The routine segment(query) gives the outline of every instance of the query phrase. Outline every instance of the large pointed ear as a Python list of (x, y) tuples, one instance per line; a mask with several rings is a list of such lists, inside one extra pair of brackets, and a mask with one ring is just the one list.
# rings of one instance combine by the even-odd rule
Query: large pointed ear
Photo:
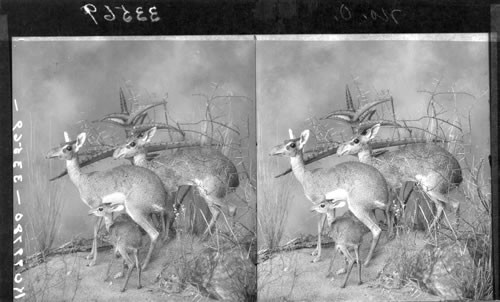
[(125, 208), (123, 204), (115, 204), (111, 206), (111, 208), (112, 212), (117, 212), (125, 210)]
[(380, 124), (375, 124), (375, 125), (368, 129), (367, 129), (365, 137), (367, 137), (368, 140), (371, 140), (375, 138), (380, 128)]
[(299, 149), (302, 149), (308, 140), (310, 133), (310, 131), (309, 130), (305, 130), (301, 133), (300, 138), (299, 145)]
[(84, 131), (77, 136), (75, 147), (75, 152), (78, 152), (81, 147), (82, 147), (85, 142), (86, 138), (86, 134)]
[(289, 129), (289, 137), (290, 139), (294, 139), (296, 137), (294, 137), (292, 129)]
[(154, 136), (157, 130), (157, 127), (154, 127), (150, 129), (145, 132), (144, 133), (144, 138), (145, 142), (150, 142), (151, 140)]

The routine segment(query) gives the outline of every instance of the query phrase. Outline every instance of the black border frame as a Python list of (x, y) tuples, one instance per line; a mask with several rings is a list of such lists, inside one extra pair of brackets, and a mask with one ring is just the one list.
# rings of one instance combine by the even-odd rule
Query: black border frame
[[(291, 34), (404, 33), (464, 33), (483, 32), (498, 33), (500, 26), (500, 7), (490, 6), (489, 1), (447, 0), (436, 1), (428, 0), (383, 0), (373, 4), (368, 0), (353, 0), (349, 1), (335, 0), (187, 0), (125, 0), (121, 1), (83, 0), (7, 0), (0, 4), (0, 93), (4, 107), (0, 114), (5, 135), (1, 136), (1, 149), (0, 166), (10, 168), (1, 169), (0, 179), (12, 179), (13, 174), (12, 165), (12, 131), (7, 129), (12, 123), (11, 50), (11, 38), (15, 36), (88, 36), (155, 35), (218, 35)], [(498, 176), (499, 166), (498, 129), (498, 85), (499, 73), (498, 62), (499, 52), (498, 41), (490, 42), (490, 99), (492, 194), (492, 234), (500, 234), (500, 206), (497, 201), (500, 195)], [(0, 300), (13, 300), (13, 192), (12, 181), (6, 181), (1, 184), (0, 242), (5, 243), (0, 255)], [(131, 8), (156, 6), (161, 18), (160, 22), (100, 22), (97, 26), (80, 8), (87, 3), (92, 3), (98, 7), (124, 5)], [(500, 299), (500, 244), (498, 235), (493, 239), (494, 299)], [(381, 16), (383, 8), (387, 13), (396, 8), (397, 24), (393, 21), (385, 22), (383, 16), (375, 21), (365, 21), (362, 14), (369, 15), (372, 9)], [(347, 5), (352, 18), (344, 20), (340, 14), (343, 5)]]

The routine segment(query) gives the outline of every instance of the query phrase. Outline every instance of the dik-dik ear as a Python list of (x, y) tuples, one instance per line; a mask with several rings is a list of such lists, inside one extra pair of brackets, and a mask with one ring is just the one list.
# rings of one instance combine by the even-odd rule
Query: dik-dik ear
[(145, 132), (144, 135), (145, 137), (144, 138), (145, 142), (150, 142), (151, 140), (154, 136), (157, 130), (157, 127), (154, 127), (150, 129)]
[(310, 132), (309, 130), (305, 130), (301, 133), (299, 143), (299, 149), (302, 149), (308, 140), (309, 138)]
[(75, 152), (78, 152), (81, 147), (82, 147), (85, 142), (86, 138), (86, 134), (85, 132), (81, 132), (77, 137), (75, 145)]
[(111, 205), (111, 208), (112, 212), (117, 212), (125, 210), (125, 208), (123, 204), (113, 204), (115, 205)]
[(366, 130), (366, 134), (364, 136), (367, 140), (371, 140), (375, 138), (380, 128), (380, 124), (376, 124), (370, 128)]

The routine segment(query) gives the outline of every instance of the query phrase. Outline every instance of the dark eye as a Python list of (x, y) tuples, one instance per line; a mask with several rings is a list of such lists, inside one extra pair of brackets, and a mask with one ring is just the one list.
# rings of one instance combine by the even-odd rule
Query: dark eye
[(99, 207), (98, 210), (99, 211), (101, 212), (105, 209), (103, 207)]
[(352, 141), (356, 144), (360, 143), (359, 142), (359, 138), (358, 140), (357, 138)]
[(296, 144), (295, 143), (291, 143), (289, 146), (292, 148), (295, 148), (296, 146)]
[(72, 151), (72, 146), (68, 145), (66, 148), (67, 151)]
[(321, 204), (320, 207), (323, 208), (325, 207), (325, 204)]
[(136, 143), (134, 142), (132, 142), (128, 145), (131, 147), (135, 147), (136, 145)]

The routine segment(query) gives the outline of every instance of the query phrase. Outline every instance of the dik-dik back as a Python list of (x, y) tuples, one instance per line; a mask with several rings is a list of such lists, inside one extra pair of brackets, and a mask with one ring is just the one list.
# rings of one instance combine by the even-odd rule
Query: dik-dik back
[[(153, 160), (154, 165), (160, 165), (165, 169), (163, 173), (170, 173), (177, 182), (176, 186), (185, 185), (197, 185), (204, 182), (211, 181), (217, 184), (218, 188), (225, 191), (218, 194), (220, 197), (224, 196), (227, 189), (235, 188), (239, 186), (239, 179), (237, 170), (232, 161), (216, 149), (207, 147), (191, 147), (178, 150), (174, 153), (166, 154), (162, 154)], [(219, 187), (219, 183), (226, 184)]]
[(115, 246), (115, 248), (119, 246), (123, 246), (128, 250), (131, 248), (139, 249), (142, 245), (142, 234), (139, 226), (126, 214), (122, 214), (114, 218), (113, 222), (109, 228), (109, 233), (105, 240), (109, 242)]
[(393, 151), (387, 152), (380, 155), (373, 160), (374, 166), (380, 169), (382, 173), (386, 176), (388, 182), (391, 182), (399, 187), (403, 185), (402, 181), (416, 181), (414, 175), (420, 175), (424, 176), (431, 175), (435, 175), (435, 190), (444, 193), (458, 186), (462, 181), (462, 175), (460, 166), (456, 158), (449, 152), (437, 144), (414, 144), (405, 146)]
[(328, 233), (329, 237), (333, 239), (335, 243), (340, 245), (344, 245), (348, 247), (353, 247), (361, 244), (363, 236), (370, 231), (361, 221), (351, 214), (344, 214), (344, 216), (338, 217), (331, 225)]

